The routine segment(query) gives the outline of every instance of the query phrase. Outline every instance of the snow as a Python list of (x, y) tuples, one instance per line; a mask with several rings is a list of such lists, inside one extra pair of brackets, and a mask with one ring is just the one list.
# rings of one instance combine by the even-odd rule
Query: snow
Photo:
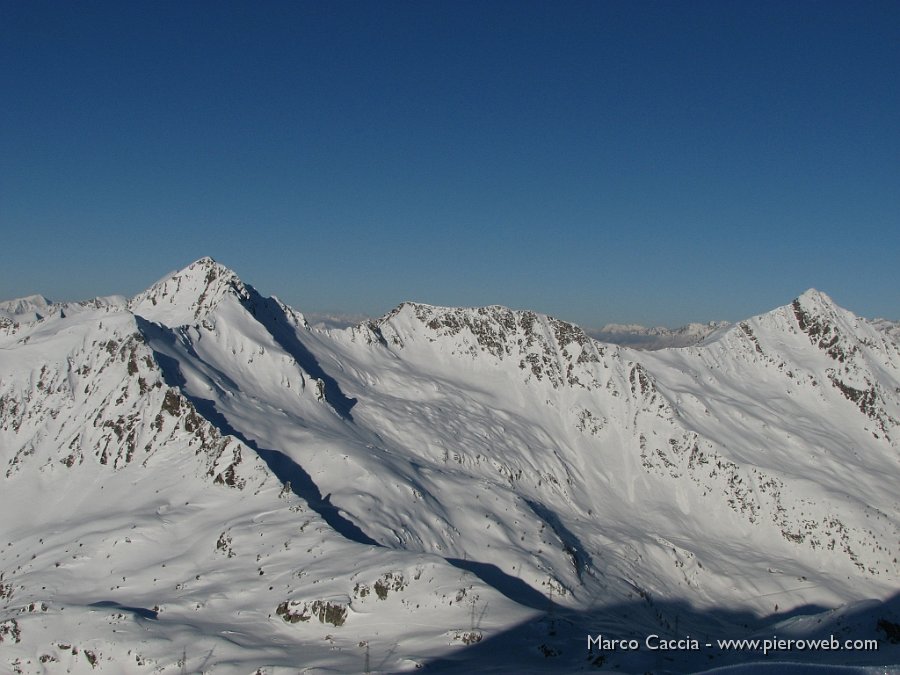
[(40, 295), (32, 295), (22, 298), (0, 302), (0, 319), (6, 319), (10, 321), (21, 322), (26, 322), (35, 321), (44, 316), (49, 312), (52, 304), (50, 300)]
[[(498, 307), (446, 308), (406, 302), (384, 317), (344, 329), (318, 329), (275, 298), (264, 298), (227, 268), (207, 257), (166, 277), (133, 299), (85, 303), (0, 330), (0, 630), (2, 667), (21, 672), (292, 672), (305, 667), (341, 672), (427, 670), (442, 672), (556, 672), (590, 668), (584, 637), (601, 632), (619, 636), (699, 634), (725, 638), (772, 634), (817, 635), (823, 624), (880, 641), (880, 651), (818, 655), (808, 662), (873, 666), (900, 662), (898, 651), (876, 627), (880, 619), (900, 626), (897, 603), (900, 502), (897, 498), (900, 350), (885, 332), (812, 290), (786, 306), (736, 324), (685, 331), (707, 338), (678, 349), (639, 351), (596, 342), (579, 328), (546, 316)], [(727, 651), (662, 653), (603, 653), (603, 669), (686, 671), (751, 662), (759, 655)]]
[(591, 337), (601, 342), (606, 342), (643, 350), (653, 350), (692, 346), (700, 343), (711, 336), (728, 328), (729, 324), (725, 322), (711, 322), (706, 324), (700, 323), (691, 323), (676, 329), (661, 327), (648, 328), (638, 324), (606, 324), (602, 328), (587, 331)]

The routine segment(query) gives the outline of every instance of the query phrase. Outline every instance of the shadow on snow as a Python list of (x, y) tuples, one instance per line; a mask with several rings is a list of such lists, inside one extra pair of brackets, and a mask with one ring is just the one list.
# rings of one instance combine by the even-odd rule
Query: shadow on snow
[[(732, 666), (744, 666), (750, 672), (764, 666), (783, 672), (818, 672), (826, 665), (846, 665), (860, 668), (900, 663), (900, 636), (892, 633), (900, 630), (900, 592), (886, 601), (864, 601), (831, 613), (825, 607), (809, 605), (762, 617), (747, 611), (720, 608), (698, 609), (686, 601), (645, 598), (584, 611), (571, 610), (555, 605), (532, 620), (483, 638), (484, 611), (470, 627), (456, 630), (460, 636), (474, 633), (476, 642), (467, 646), (457, 639), (453, 653), (424, 662), (418, 673), (556, 673), (612, 671), (626, 673), (685, 673)], [(719, 648), (718, 640), (794, 638), (830, 640), (833, 635), (842, 646), (846, 640), (878, 640), (878, 650), (848, 649), (793, 649), (763, 653), (762, 649)], [(661, 640), (696, 639), (696, 648), (650, 649), (645, 640), (653, 634), (659, 637), (651, 642), (658, 646)], [(595, 641), (589, 650), (588, 637), (637, 641), (637, 649), (602, 648)]]
[(115, 609), (124, 612), (130, 613), (138, 617), (151, 620), (158, 620), (158, 612), (155, 610), (139, 607), (126, 606), (114, 601), (99, 601), (87, 605), (90, 607)]
[(346, 396), (335, 379), (324, 370), (315, 356), (300, 340), (282, 306), (274, 299), (261, 297), (254, 289), (250, 288), (251, 298), (244, 303), (245, 307), (269, 333), (278, 345), (294, 358), (301, 367), (311, 376), (323, 382), (325, 399), (340, 416), (349, 421), (353, 421), (351, 410), (357, 404), (357, 399)]
[(329, 526), (348, 539), (361, 544), (380, 546), (378, 542), (367, 535), (354, 523), (348, 519), (330, 501), (330, 496), (323, 497), (320, 490), (308, 472), (283, 452), (260, 447), (254, 440), (247, 437), (230, 424), (224, 414), (217, 409), (213, 401), (188, 394), (185, 387), (186, 381), (177, 359), (154, 348), (153, 343), (158, 340), (175, 350), (177, 338), (171, 330), (139, 317), (135, 317), (160, 367), (164, 381), (169, 386), (178, 388), (200, 414), (223, 434), (233, 436), (255, 451), (279, 480), (290, 487), (293, 493), (305, 500), (311, 509), (320, 515)]

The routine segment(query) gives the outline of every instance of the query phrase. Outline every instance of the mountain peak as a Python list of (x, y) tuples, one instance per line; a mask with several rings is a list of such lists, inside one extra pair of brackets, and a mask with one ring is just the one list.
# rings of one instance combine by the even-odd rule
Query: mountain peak
[(834, 301), (826, 294), (814, 288), (810, 288), (803, 293), (794, 300), (807, 309), (820, 308), (828, 308), (833, 309), (835, 305)]
[(25, 320), (30, 321), (37, 319), (49, 312), (52, 302), (42, 295), (31, 295), (29, 296), (0, 302), (0, 316), (17, 321)]
[(832, 324), (839, 320), (839, 308), (829, 296), (814, 288), (810, 288), (791, 302), (792, 311), (802, 330), (806, 331), (809, 324)]
[(52, 304), (52, 301), (44, 296), (39, 294), (35, 294), (7, 301), (0, 303), (0, 306), (6, 306), (12, 304), (26, 304), (45, 308)]
[(223, 278), (227, 279), (231, 278), (238, 279), (234, 271), (209, 256), (205, 256), (198, 259), (174, 274), (173, 276), (178, 276), (183, 278), (201, 276), (205, 279), (209, 277), (212, 279), (219, 278)]
[(206, 255), (177, 272), (171, 273), (146, 290), (133, 298), (129, 306), (133, 312), (147, 319), (171, 326), (182, 325), (196, 321), (216, 307), (223, 298), (232, 295), (242, 298), (250, 297), (248, 288), (232, 270)]

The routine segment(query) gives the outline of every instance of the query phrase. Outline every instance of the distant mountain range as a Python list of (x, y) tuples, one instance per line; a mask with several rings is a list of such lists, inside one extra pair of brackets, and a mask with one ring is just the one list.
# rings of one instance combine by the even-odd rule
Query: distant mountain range
[(608, 324), (601, 328), (586, 331), (590, 336), (598, 341), (622, 345), (637, 349), (652, 350), (696, 345), (717, 331), (724, 331), (731, 325), (727, 322), (698, 323), (690, 323), (679, 328), (671, 329), (663, 327), (648, 328), (637, 324)]
[[(883, 667), (900, 662), (900, 350), (897, 323), (861, 319), (813, 289), (773, 311), (735, 323), (693, 324), (674, 331), (610, 325), (594, 333), (542, 314), (499, 307), (448, 308), (405, 302), (386, 315), (345, 328), (318, 326), (276, 298), (264, 297), (221, 264), (205, 257), (129, 299), (117, 297), (57, 305), (39, 296), (0, 303), (0, 669), (22, 673), (265, 672), (570, 672), (588, 670), (691, 672), (721, 666), (792, 662)], [(834, 635), (840, 640), (877, 640), (879, 649), (761, 651), (718, 646), (719, 638), (816, 639)], [(587, 636), (638, 640), (639, 649), (604, 647)]]

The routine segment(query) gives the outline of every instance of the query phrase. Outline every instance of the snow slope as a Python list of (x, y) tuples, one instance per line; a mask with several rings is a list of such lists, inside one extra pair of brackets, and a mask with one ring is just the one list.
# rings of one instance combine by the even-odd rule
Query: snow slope
[(497, 307), (462, 309), (404, 303), (383, 318), (345, 329), (312, 328), (302, 315), (274, 298), (264, 298), (229, 269), (205, 257), (128, 301), (84, 303), (30, 322), (8, 322), (0, 332), (0, 510), (0, 663), (17, 672), (293, 672), (306, 668), (345, 672), (425, 670), (445, 672), (563, 672), (586, 669), (690, 671), (760, 658), (741, 650), (587, 652), (586, 635), (739, 637), (776, 632), (813, 636), (835, 623), (850, 637), (879, 638), (881, 651), (803, 654), (811, 662), (881, 665), (900, 662), (889, 632), (898, 623), (900, 348), (885, 333), (811, 290), (790, 304), (715, 332), (697, 346), (648, 352), (599, 343), (577, 327), (540, 314)]

